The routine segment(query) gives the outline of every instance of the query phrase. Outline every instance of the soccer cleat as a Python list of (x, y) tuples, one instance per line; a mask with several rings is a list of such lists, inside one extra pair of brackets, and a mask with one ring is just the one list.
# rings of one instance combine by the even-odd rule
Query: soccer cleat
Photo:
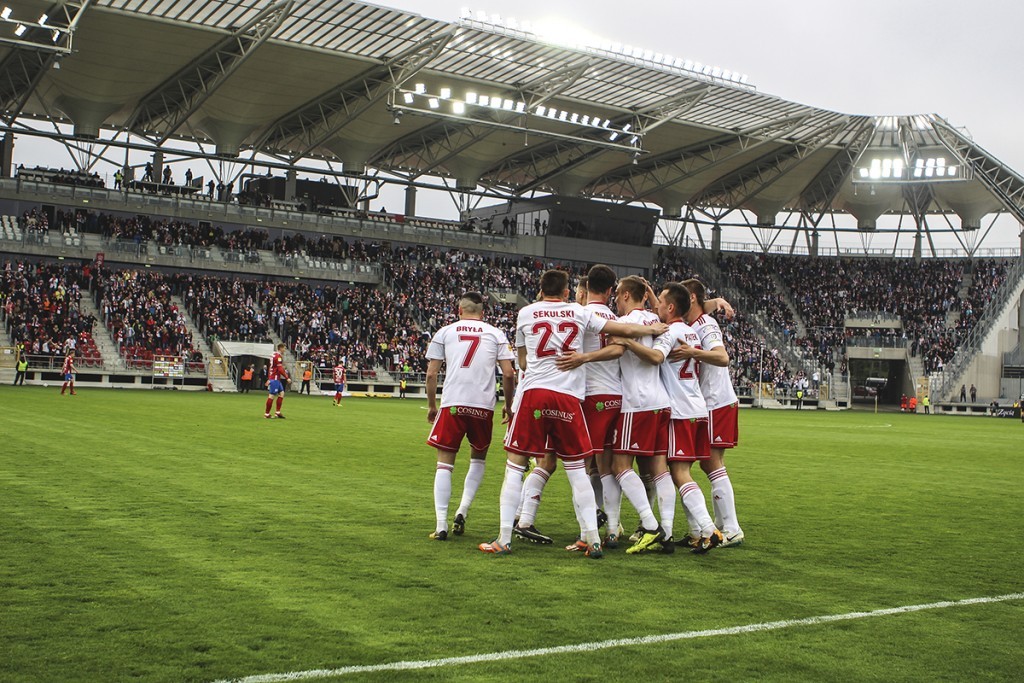
[(585, 552), (585, 556), (591, 559), (599, 559), (603, 558), (603, 552), (602, 547), (600, 543), (594, 543), (588, 545)]
[(719, 530), (715, 529), (709, 536), (700, 538), (690, 551), (696, 554), (704, 554), (716, 547), (721, 546), (724, 540), (722, 534)]
[(448, 534), (446, 530), (440, 530), (432, 533), (428, 536), (431, 540), (442, 541), (446, 541), (448, 537)]
[(597, 510), (597, 523), (599, 529), (603, 527), (607, 524), (608, 518), (607, 514), (601, 509), (599, 507)]
[(506, 555), (511, 554), (511, 549), (510, 545), (502, 545), (496, 540), (491, 542), (479, 544), (478, 549), (483, 552), (498, 555)]
[(727, 535), (724, 535), (722, 541), (718, 546), (724, 548), (731, 547), (736, 547), (742, 544), (744, 540), (744, 534), (741, 530)]
[(538, 544), (550, 544), (553, 542), (551, 538), (542, 534), (532, 525), (525, 527), (521, 527), (517, 526), (513, 528), (513, 533), (516, 537)]
[(452, 529), (453, 534), (457, 536), (463, 535), (465, 528), (465, 516), (461, 514), (457, 514), (454, 519)]
[(636, 531), (630, 536), (628, 540), (635, 543), (635, 542), (639, 541), (643, 534), (644, 530), (642, 525), (638, 525)]
[(271, 419), (271, 415), (268, 413), (267, 413), (264, 415), (265, 419)]
[(695, 548), (700, 539), (688, 534), (674, 544), (678, 547), (689, 548)]
[(588, 544), (581, 539), (578, 539), (573, 543), (564, 547), (568, 552), (582, 552), (586, 553), (589, 548)]
[[(661, 544), (665, 537), (664, 531), (659, 527), (654, 530), (643, 530), (643, 533), (639, 540), (634, 543), (635, 544), (626, 550), (627, 554), (634, 554), (650, 550), (654, 550), (661, 551)], [(657, 545), (657, 548), (651, 548)]]
[(605, 536), (603, 546), (609, 549), (615, 549), (619, 547), (619, 535), (617, 534), (611, 533)]
[(275, 416), (276, 419), (285, 419), (285, 417), (284, 415), (280, 413), (276, 413)]

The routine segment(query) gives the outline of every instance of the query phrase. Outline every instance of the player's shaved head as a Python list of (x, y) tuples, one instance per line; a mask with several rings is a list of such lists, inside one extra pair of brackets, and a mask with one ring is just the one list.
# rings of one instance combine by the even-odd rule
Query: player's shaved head
[(561, 297), (568, 288), (569, 276), (567, 272), (555, 269), (545, 271), (542, 275), (540, 283), (541, 289), (541, 293), (546, 297)]
[(484, 297), (480, 292), (470, 291), (463, 294), (459, 300), (459, 307), (462, 312), (466, 314), (475, 315), (481, 314), (484, 308)]
[(591, 267), (587, 276), (587, 287), (588, 291), (598, 294), (603, 294), (616, 285), (616, 273), (609, 267), (602, 264), (598, 264)]

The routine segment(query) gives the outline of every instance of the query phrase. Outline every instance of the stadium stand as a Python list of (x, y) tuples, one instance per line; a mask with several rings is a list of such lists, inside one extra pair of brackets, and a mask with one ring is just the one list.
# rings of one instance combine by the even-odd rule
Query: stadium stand
[(13, 342), (23, 344), (34, 367), (52, 367), (68, 349), (75, 349), (80, 367), (100, 367), (103, 361), (92, 336), (95, 320), (91, 315), (82, 315), (81, 304), (83, 290), (88, 291), (93, 275), (91, 265), (82, 268), (57, 262), (31, 263), (20, 260), (4, 260), (0, 292), (5, 327)]

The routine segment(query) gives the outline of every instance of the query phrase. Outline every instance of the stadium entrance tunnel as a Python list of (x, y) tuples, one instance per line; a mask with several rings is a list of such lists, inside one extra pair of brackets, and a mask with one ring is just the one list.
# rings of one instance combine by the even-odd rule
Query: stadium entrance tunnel
[(906, 360), (890, 360), (879, 358), (850, 358), (849, 365), (852, 407), (874, 407), (877, 398), (877, 405), (899, 409), (902, 395), (910, 396), (915, 393), (914, 382), (910, 375)]

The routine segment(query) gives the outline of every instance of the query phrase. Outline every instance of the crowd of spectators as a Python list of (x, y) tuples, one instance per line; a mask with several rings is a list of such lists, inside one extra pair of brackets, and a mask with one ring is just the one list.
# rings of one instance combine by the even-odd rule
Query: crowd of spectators
[(5, 260), (0, 281), (0, 299), (6, 328), (14, 344), (23, 345), (28, 356), (48, 358), (54, 361), (69, 350), (74, 350), (79, 357), (81, 366), (100, 365), (101, 361), (92, 336), (95, 319), (90, 315), (83, 315), (80, 304), (83, 291), (88, 291), (93, 274), (92, 266), (67, 263), (35, 263)]
[(129, 367), (150, 368), (154, 356), (178, 356), (193, 364), (202, 364), (202, 354), (194, 345), (183, 314), (171, 299), (173, 276), (166, 276), (162, 273), (129, 269), (118, 271), (101, 269), (98, 274), (95, 295), (104, 323)]

